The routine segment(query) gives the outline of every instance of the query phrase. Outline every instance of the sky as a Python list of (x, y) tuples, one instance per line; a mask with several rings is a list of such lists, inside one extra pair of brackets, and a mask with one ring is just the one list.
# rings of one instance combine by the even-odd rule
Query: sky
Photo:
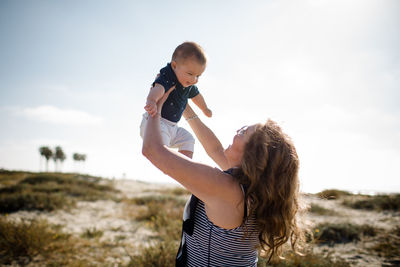
[[(224, 1), (106, 1), (102, 0), (68, 1), (21, 1), (1, 0), (0, 8), (0, 168), (12, 170), (43, 171), (45, 164), (39, 153), (39, 146), (61, 146), (67, 157), (60, 170), (66, 172), (79, 172), (110, 178), (123, 178), (154, 182), (174, 183), (173, 179), (164, 175), (142, 156), (139, 129), (146, 97), (156, 74), (169, 62), (176, 46), (185, 41), (195, 41), (203, 47), (208, 57), (207, 67), (197, 85), (214, 115), (208, 119), (197, 110), (201, 118), (217, 135), (225, 148), (231, 143), (236, 130), (246, 125), (265, 121), (269, 118), (275, 120), (294, 141), (300, 160), (300, 182), (302, 191), (311, 193), (331, 188), (360, 192), (400, 192), (400, 15), (400, 2), (395, 0), (328, 0), (280, 1), (275, 0), (251, 1), (238, 0)], [(193, 160), (215, 166), (197, 141)], [(85, 164), (77, 164), (72, 159), (72, 153), (87, 154)], [(188, 124), (183, 120), (179, 124), (190, 131)], [(53, 171), (55, 167), (51, 161), (48, 168)]]

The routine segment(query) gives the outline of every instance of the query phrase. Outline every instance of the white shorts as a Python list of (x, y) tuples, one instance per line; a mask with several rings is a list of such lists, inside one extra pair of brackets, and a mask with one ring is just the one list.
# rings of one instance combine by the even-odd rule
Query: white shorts
[[(182, 151), (182, 150), (194, 152), (194, 148), (195, 140), (189, 131), (183, 128), (178, 126), (177, 123), (168, 120), (160, 117), (161, 138), (162, 137), (163, 144), (171, 148), (178, 148), (178, 151)], [(148, 117), (148, 113), (147, 112), (143, 114), (143, 118), (140, 127), (140, 135), (143, 139), (144, 134), (144, 130), (145, 130)]]

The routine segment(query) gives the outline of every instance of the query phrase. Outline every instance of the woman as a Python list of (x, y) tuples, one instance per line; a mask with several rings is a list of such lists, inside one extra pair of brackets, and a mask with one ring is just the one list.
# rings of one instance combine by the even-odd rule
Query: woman
[(270, 120), (266, 123), (243, 127), (237, 131), (230, 146), (224, 149), (214, 133), (206, 126), (201, 121), (188, 104), (184, 113), (185, 117), (209, 156), (225, 171), (197, 162), (163, 146), (160, 134), (160, 111), (166, 95), (158, 104), (158, 114), (149, 118), (145, 132), (142, 153), (159, 169), (180, 183), (194, 195), (185, 209), (182, 240), (177, 259), (177, 266), (257, 266), (258, 251), (262, 251), (270, 258), (279, 255), (281, 246), (290, 239), (293, 250), (300, 233), (296, 221), (296, 214), (298, 210), (298, 169), (299, 163), (296, 151), (288, 136), (284, 134), (276, 123)]

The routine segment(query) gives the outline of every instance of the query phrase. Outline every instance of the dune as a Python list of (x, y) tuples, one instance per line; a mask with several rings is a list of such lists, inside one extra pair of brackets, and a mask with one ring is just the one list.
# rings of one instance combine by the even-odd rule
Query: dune
[[(111, 198), (92, 201), (79, 200), (74, 207), (47, 212), (41, 211), (20, 211), (8, 214), (6, 219), (18, 221), (29, 219), (45, 219), (49, 224), (60, 226), (63, 232), (81, 239), (86, 235), (93, 235), (97, 232), (101, 233), (96, 239), (96, 243), (81, 242), (82, 252), (88, 253), (83, 258), (88, 262), (95, 263), (101, 257), (99, 265), (104, 266), (126, 265), (131, 261), (133, 256), (141, 253), (139, 248), (151, 245), (158, 237), (154, 230), (145, 223), (136, 219), (145, 209), (141, 206), (133, 204), (132, 199), (159, 196), (163, 195), (169, 190), (173, 190), (179, 187), (173, 184), (155, 184), (126, 179), (124, 180), (103, 180), (99, 183), (110, 184), (119, 191)], [(314, 254), (329, 255), (333, 259), (342, 259), (351, 266), (395, 266), (400, 263), (399, 255), (388, 255), (374, 248), (385, 242), (396, 246), (400, 245), (399, 229), (400, 223), (400, 212), (396, 210), (386, 210), (382, 211), (353, 209), (342, 204), (344, 200), (353, 201), (363, 196), (354, 195), (346, 196), (331, 200), (321, 198), (316, 195), (304, 194), (303, 199), (306, 204), (311, 207), (311, 212), (306, 212), (301, 220), (311, 231), (318, 231), (318, 227), (324, 225), (349, 225), (353, 227), (361, 226), (365, 229), (372, 229), (373, 233), (363, 233), (358, 235), (359, 237), (349, 242), (323, 243), (317, 241), (311, 245)], [(32, 260), (31, 266), (40, 263), (42, 257), (38, 257)], [(184, 202), (190, 195), (183, 194), (178, 197)], [(397, 253), (400, 249), (395, 247), (393, 253)], [(393, 231), (397, 231), (397, 235)]]

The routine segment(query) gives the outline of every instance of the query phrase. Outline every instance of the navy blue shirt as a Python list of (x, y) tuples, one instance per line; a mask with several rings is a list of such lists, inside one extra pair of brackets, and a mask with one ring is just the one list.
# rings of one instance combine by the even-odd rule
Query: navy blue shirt
[(175, 89), (171, 92), (162, 107), (161, 116), (166, 119), (173, 122), (178, 122), (181, 118), (188, 101), (188, 98), (192, 98), (198, 95), (199, 93), (197, 86), (193, 85), (192, 86), (184, 87), (178, 80), (172, 68), (170, 63), (165, 67), (160, 70), (160, 76), (156, 78), (153, 84), (157, 83), (163, 86), (166, 93), (172, 86), (176, 85)]

